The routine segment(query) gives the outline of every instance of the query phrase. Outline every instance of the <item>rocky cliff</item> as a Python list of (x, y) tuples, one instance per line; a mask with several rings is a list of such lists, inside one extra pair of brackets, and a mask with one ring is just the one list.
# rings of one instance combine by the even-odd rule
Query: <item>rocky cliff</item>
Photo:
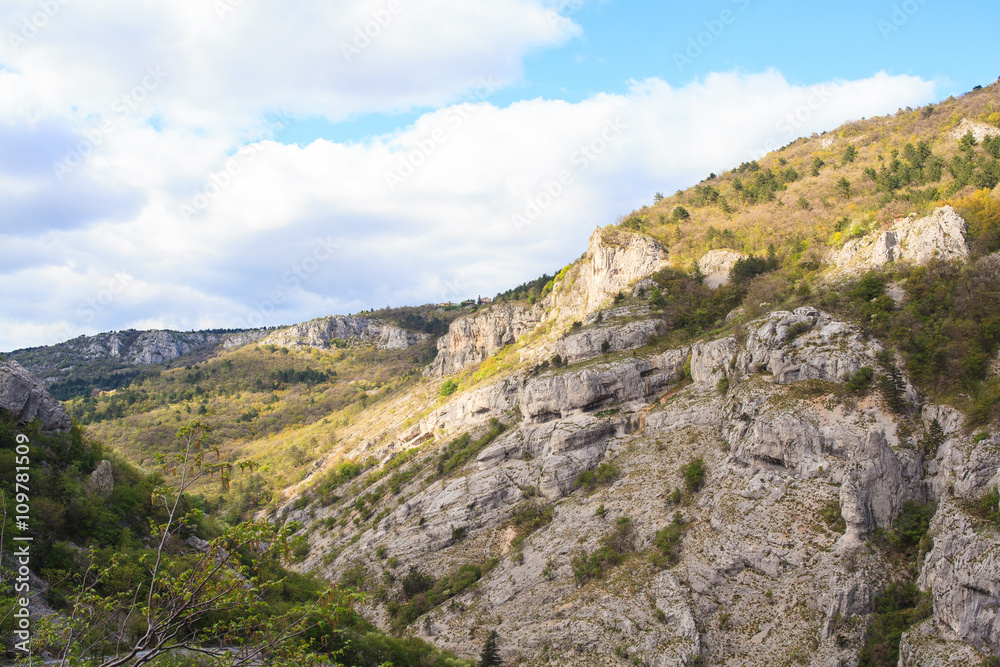
[(935, 210), (930, 216), (918, 219), (913, 216), (897, 221), (890, 230), (849, 241), (833, 255), (833, 262), (840, 273), (859, 274), (871, 269), (878, 269), (892, 262), (907, 262), (915, 264), (927, 264), (932, 258), (948, 261), (966, 261), (970, 255), (965, 239), (967, 224), (950, 205)]
[(366, 318), (337, 315), (320, 318), (279, 330), (260, 339), (260, 343), (287, 346), (299, 346), (325, 349), (337, 344), (362, 343), (372, 344), (382, 349), (404, 349), (428, 341), (432, 338), (429, 334), (415, 333), (393, 325)]
[[(934, 594), (934, 621), (913, 628), (904, 647), (914, 664), (932, 652), (919, 646), (951, 643), (975, 664), (985, 651), (999, 651), (995, 611), (1000, 603), (995, 535), (983, 535), (952, 494), (976, 499), (997, 483), (998, 452), (993, 438), (972, 445), (960, 416), (906, 394), (916, 417), (900, 418), (874, 393), (852, 394), (844, 384), (864, 366), (877, 366), (882, 344), (854, 326), (810, 308), (775, 313), (747, 326), (745, 338), (724, 337), (639, 356), (614, 353), (540, 373), (519, 373), (456, 396), (400, 435), (404, 447), (421, 447), (393, 492), (375, 482), (366, 493), (385, 498), (373, 527), (358, 534), (343, 525), (353, 510), (320, 502), (286, 516), (305, 522), (311, 551), (302, 568), (335, 576), (349, 568), (386, 581), (415, 570), (441, 578), (464, 564), (496, 563), (474, 587), (424, 614), (409, 628), (420, 636), (465, 656), (474, 656), (486, 628), (498, 628), (506, 659), (604, 665), (610, 654), (642, 664), (781, 664), (803, 657), (815, 665), (854, 665), (875, 596), (894, 575), (894, 562), (869, 542), (877, 530), (889, 528), (907, 501), (939, 500), (935, 541), (922, 570), (921, 583)], [(464, 466), (444, 475), (434, 442), (447, 443), (463, 430), (476, 439), (497, 423), (507, 426)], [(579, 554), (596, 554), (621, 524), (631, 526), (623, 563), (596, 580), (578, 577)], [(683, 466), (698, 458), (704, 462), (705, 485), (675, 505), (674, 489), (685, 489)], [(657, 540), (676, 519), (681, 532), (674, 564), (665, 566)], [(936, 420), (946, 426), (946, 440), (930, 457), (916, 440)], [(518, 517), (544, 507), (549, 519), (527, 533)], [(606, 484), (581, 488), (581, 475), (603, 467)], [(377, 597), (365, 613), (387, 625), (391, 615)], [(845, 523), (826, 522), (832, 506)]]
[[(552, 291), (534, 306), (515, 304), (497, 304), (452, 322), (448, 334), (438, 341), (438, 355), (428, 372), (438, 376), (456, 373), (472, 364), (480, 363), (497, 350), (513, 343), (540, 324), (551, 323), (555, 332), (572, 320), (594, 322), (592, 314), (609, 305), (619, 293), (630, 292), (636, 282), (667, 266), (668, 253), (659, 243), (647, 236), (605, 227), (594, 232), (590, 238), (587, 253), (580, 261), (570, 266), (553, 281)], [(606, 339), (614, 351), (643, 346), (655, 330), (655, 324), (639, 323), (626, 330), (605, 327), (607, 331), (586, 333), (555, 345), (541, 346), (539, 358), (557, 354), (575, 361), (596, 355)], [(612, 319), (623, 314), (610, 312), (606, 317)], [(629, 317), (649, 315), (645, 313), (630, 313)]]
[(11, 413), (19, 423), (26, 423), (38, 419), (43, 429), (61, 431), (68, 430), (71, 426), (70, 418), (60, 403), (47, 393), (43, 385), (14, 360), (10, 362), (0, 362), (0, 408)]

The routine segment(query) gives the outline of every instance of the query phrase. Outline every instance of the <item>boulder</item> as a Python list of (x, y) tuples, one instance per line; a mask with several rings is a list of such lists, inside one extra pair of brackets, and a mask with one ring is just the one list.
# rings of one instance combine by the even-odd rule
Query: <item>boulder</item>
[(71, 419), (61, 404), (45, 390), (44, 386), (16, 362), (0, 362), (0, 407), (10, 412), (19, 423), (26, 423), (38, 418), (44, 430), (65, 431), (71, 428)]

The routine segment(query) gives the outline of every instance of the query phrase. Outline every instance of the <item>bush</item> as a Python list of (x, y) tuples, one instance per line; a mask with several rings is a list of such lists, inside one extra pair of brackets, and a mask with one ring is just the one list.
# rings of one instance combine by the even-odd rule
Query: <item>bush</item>
[(609, 463), (602, 463), (594, 471), (585, 471), (579, 474), (574, 483), (575, 488), (584, 488), (588, 494), (600, 486), (608, 485), (614, 482), (620, 476), (620, 470), (616, 465)]
[(687, 209), (682, 206), (677, 206), (672, 213), (672, 217), (675, 221), (679, 221), (686, 220), (690, 218), (690, 214)]
[(700, 490), (703, 486), (705, 473), (704, 466), (704, 462), (702, 458), (698, 458), (681, 467), (680, 471), (684, 478), (685, 482), (685, 487), (688, 492), (693, 494)]
[(456, 392), (459, 386), (455, 381), (451, 379), (447, 379), (442, 385), (440, 389), (439, 395), (442, 397), (447, 397), (451, 395)]
[(866, 634), (865, 644), (860, 655), (859, 667), (894, 667), (898, 664), (900, 643), (902, 634), (913, 625), (931, 616), (932, 604), (929, 595), (921, 594), (914, 583), (893, 583), (874, 600), (874, 612)]
[(867, 393), (875, 376), (875, 371), (873, 367), (865, 366), (860, 369), (849, 378), (846, 384), (849, 391), (856, 394), (862, 394)]
[(571, 560), (571, 566), (577, 585), (582, 585), (592, 578), (599, 578), (603, 576), (606, 569), (620, 563), (630, 553), (634, 551), (635, 531), (630, 519), (625, 516), (617, 520), (616, 525), (612, 532), (601, 538), (599, 548), (591, 554), (582, 551), (577, 553)]
[(723, 395), (727, 394), (730, 386), (730, 381), (728, 377), (724, 376), (718, 380), (716, 387), (717, 393)]
[(680, 542), (684, 529), (684, 523), (683, 516), (680, 512), (676, 512), (671, 522), (655, 534), (655, 545), (658, 551), (653, 557), (653, 563), (661, 567), (668, 567), (676, 563), (679, 559)]
[(839, 500), (829, 500), (820, 511), (821, 517), (832, 530), (839, 533), (843, 533), (846, 529), (846, 523), (842, 516), (842, 512)]

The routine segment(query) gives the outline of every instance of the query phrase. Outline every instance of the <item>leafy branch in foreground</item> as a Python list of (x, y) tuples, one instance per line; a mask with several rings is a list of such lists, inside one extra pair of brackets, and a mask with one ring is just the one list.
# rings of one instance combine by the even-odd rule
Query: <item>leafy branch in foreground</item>
[[(99, 566), (93, 558), (71, 596), (69, 616), (53, 616), (40, 620), (35, 636), (36, 649), (49, 648), (63, 664), (84, 664), (99, 667), (135, 667), (149, 663), (166, 654), (206, 655), (219, 665), (314, 665), (321, 657), (311, 651), (339, 631), (338, 622), (357, 598), (355, 594), (331, 588), (313, 602), (296, 605), (275, 615), (267, 600), (268, 593), (283, 582), (261, 574), (289, 554), (288, 528), (277, 529), (263, 520), (225, 527), (222, 535), (208, 543), (195, 541), (192, 550), (179, 539), (194, 517), (181, 514), (183, 492), (203, 476), (219, 473), (225, 485), (233, 469), (232, 464), (206, 462), (208, 426), (196, 421), (178, 431), (183, 443), (182, 451), (165, 463), (166, 472), (177, 475), (177, 488), (157, 487), (151, 500), (167, 509), (167, 521), (150, 527), (154, 546), (133, 563), (122, 553)], [(97, 661), (86, 656), (102, 655)]]

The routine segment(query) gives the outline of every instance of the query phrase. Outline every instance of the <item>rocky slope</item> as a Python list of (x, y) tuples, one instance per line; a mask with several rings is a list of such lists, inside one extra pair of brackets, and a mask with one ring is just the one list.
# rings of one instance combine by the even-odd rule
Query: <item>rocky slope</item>
[(261, 332), (214, 333), (210, 332), (143, 331), (129, 330), (81, 337), (51, 346), (18, 350), (6, 356), (20, 363), (47, 386), (72, 378), (84, 377), (168, 362), (193, 352), (210, 350), (221, 343), (225, 344), (244, 340), (248, 342)]
[(61, 431), (68, 430), (71, 426), (71, 421), (63, 406), (46, 391), (44, 386), (16, 361), (6, 362), (0, 362), (0, 409), (10, 412), (19, 423), (26, 423), (38, 419), (42, 429)]
[(404, 349), (431, 340), (431, 335), (411, 332), (396, 326), (365, 318), (346, 316), (328, 316), (289, 327), (270, 334), (259, 340), (263, 344), (272, 344), (284, 346), (299, 346), (325, 349), (340, 343), (345, 345), (351, 342), (371, 343), (382, 349)]
[[(612, 307), (615, 294), (639, 292), (645, 276), (665, 263), (662, 248), (621, 233), (593, 235), (586, 258), (567, 270), (536, 307), (497, 306), (454, 322), (431, 369), (435, 375), (461, 372), (509, 345), (520, 364), (369, 440), (363, 421), (346, 434), (341, 456), (359, 459), (379, 452), (395, 474), (374, 474), (336, 492), (357, 503), (325, 499), (318, 486), (305, 496), (313, 502), (282, 507), (280, 515), (302, 522), (309, 550), (301, 567), (336, 578), (345, 572), (362, 573), (375, 596), (365, 612), (388, 628), (392, 621), (389, 602), (406, 573), (421, 572), (440, 578), (464, 566), (490, 564), (477, 584), (417, 617), (408, 630), (461, 655), (474, 657), (487, 631), (497, 628), (505, 658), (515, 664), (535, 664), (762, 665), (774, 664), (856, 665), (876, 594), (899, 575), (899, 564), (871, 542), (874, 535), (890, 528), (908, 501), (937, 501), (932, 544), (918, 581), (934, 598), (933, 618), (911, 629), (903, 640), (904, 665), (941, 665), (960, 655), (963, 664), (985, 664), (986, 656), (999, 651), (1000, 570), (996, 534), (963, 509), (1000, 483), (1000, 436), (972, 439), (959, 412), (923, 402), (906, 381), (900, 391), (909, 411), (897, 415), (876, 392), (848, 390), (846, 383), (865, 367), (880, 368), (883, 345), (855, 326), (812, 308), (774, 313), (745, 325), (741, 333), (668, 349), (647, 346), (659, 322), (639, 306)], [(579, 554), (596, 554), (621, 525), (631, 526), (621, 564), (605, 567), (603, 578), (579, 579)], [(658, 557), (657, 536), (676, 519), (682, 527), (675, 564)], [(676, 504), (674, 490), (685, 487), (684, 465), (704, 461), (705, 485)], [(903, 245), (908, 261), (927, 261), (937, 242), (918, 231)], [(453, 443), (463, 432), (482, 444), (464, 464)], [(946, 210), (910, 227), (959, 225)], [(606, 484), (580, 488), (581, 474), (602, 470)], [(550, 513), (533, 531), (522, 528), (525, 512)], [(546, 369), (532, 365), (555, 354), (570, 365)], [(921, 444), (937, 424), (941, 442), (932, 452)], [(320, 470), (299, 491), (324, 478)]]

